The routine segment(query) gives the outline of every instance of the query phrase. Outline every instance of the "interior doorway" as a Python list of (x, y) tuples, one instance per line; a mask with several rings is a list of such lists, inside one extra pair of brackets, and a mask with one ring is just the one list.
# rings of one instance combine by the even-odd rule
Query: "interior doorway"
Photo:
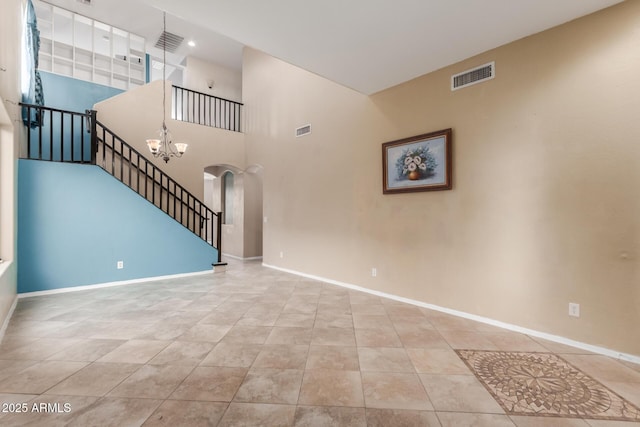
[(215, 212), (222, 212), (222, 255), (234, 258), (245, 259), (256, 259), (262, 257), (263, 227), (263, 186), (262, 167), (255, 165), (243, 170), (230, 165), (222, 164), (207, 166), (204, 171), (204, 203)]

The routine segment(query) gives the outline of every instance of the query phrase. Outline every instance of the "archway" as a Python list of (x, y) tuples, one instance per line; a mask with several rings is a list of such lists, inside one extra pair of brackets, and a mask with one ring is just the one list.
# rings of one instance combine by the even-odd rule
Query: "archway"
[(206, 167), (204, 171), (204, 203), (215, 212), (223, 212), (222, 237), (222, 250), (223, 256), (241, 259), (256, 259), (262, 257), (263, 210), (262, 166), (253, 165), (244, 170), (227, 164), (219, 164)]

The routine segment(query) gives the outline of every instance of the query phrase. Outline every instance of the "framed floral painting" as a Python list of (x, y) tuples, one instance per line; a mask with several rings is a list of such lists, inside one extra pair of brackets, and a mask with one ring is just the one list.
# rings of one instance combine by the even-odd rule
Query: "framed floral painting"
[(383, 194), (425, 191), (448, 190), (452, 188), (452, 148), (451, 128), (403, 139), (389, 142), (382, 144), (383, 156)]

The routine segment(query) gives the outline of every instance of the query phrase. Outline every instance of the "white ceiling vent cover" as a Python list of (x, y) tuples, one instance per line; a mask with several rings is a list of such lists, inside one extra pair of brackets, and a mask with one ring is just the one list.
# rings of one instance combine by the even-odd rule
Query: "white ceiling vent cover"
[(154, 46), (159, 49), (164, 49), (171, 53), (175, 53), (178, 48), (184, 40), (184, 37), (165, 31), (163, 31), (159, 38)]
[(296, 137), (299, 137), (307, 135), (311, 133), (311, 125), (309, 124), (300, 127), (296, 129), (295, 133)]
[(451, 90), (453, 91), (479, 83), (488, 80), (495, 78), (495, 61), (494, 61), (472, 69), (456, 74), (451, 77)]

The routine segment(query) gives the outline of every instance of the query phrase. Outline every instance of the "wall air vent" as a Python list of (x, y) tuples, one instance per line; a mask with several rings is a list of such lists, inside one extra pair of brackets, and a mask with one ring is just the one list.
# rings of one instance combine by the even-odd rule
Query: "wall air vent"
[(311, 133), (311, 126), (309, 123), (308, 125), (302, 126), (296, 129), (295, 133), (296, 137), (299, 137), (307, 135)]
[(463, 72), (456, 74), (451, 77), (451, 90), (454, 91), (469, 86), (488, 80), (495, 78), (495, 61)]
[(168, 32), (164, 31), (163, 32), (154, 46), (159, 49), (164, 49), (166, 44), (166, 51), (171, 53), (175, 53), (178, 47), (183, 43), (184, 37)]

